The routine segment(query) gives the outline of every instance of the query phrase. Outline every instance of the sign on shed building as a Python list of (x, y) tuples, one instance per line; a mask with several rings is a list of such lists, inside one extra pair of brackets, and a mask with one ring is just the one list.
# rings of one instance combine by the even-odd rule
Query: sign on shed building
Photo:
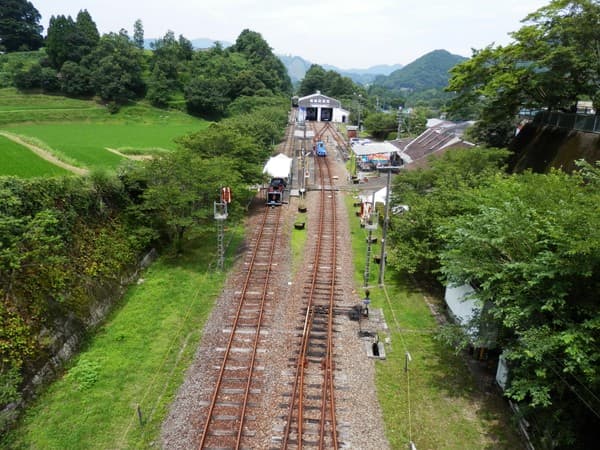
[(340, 101), (324, 95), (318, 91), (315, 93), (298, 99), (298, 105), (301, 119), (309, 121), (325, 121), (346, 123), (349, 115), (348, 111), (342, 109)]

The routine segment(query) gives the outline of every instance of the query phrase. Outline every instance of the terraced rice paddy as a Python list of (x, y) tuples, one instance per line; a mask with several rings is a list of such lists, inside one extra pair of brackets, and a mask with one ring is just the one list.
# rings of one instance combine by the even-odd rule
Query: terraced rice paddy
[[(204, 129), (209, 123), (178, 111), (163, 111), (143, 105), (124, 107), (119, 113), (112, 115), (103, 107), (93, 102), (38, 94), (31, 95), (21, 94), (13, 89), (1, 89), (0, 94), (0, 130), (18, 136), (28, 143), (45, 150), (59, 159), (77, 167), (90, 170), (98, 169), (113, 170), (121, 164), (125, 157), (110, 151), (117, 150), (124, 154), (154, 154), (174, 150), (177, 146), (175, 138)], [(52, 170), (44, 169), (48, 164), (25, 147), (4, 138), (0, 141), (0, 152), (2, 159), (0, 166), (0, 175), (33, 176), (45, 176), (55, 174)], [(56, 174), (65, 173), (63, 169), (58, 169)]]

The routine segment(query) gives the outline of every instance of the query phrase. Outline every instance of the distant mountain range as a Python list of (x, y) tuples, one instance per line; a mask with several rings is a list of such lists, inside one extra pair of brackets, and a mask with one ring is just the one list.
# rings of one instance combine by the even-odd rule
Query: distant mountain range
[[(393, 90), (423, 91), (429, 89), (440, 89), (447, 85), (449, 78), (449, 70), (457, 64), (467, 59), (462, 56), (452, 54), (445, 50), (435, 50), (404, 66), (399, 64), (391, 65), (379, 65), (364, 69), (351, 69), (345, 70), (329, 65), (321, 65), (326, 70), (332, 70), (350, 78), (356, 83), (378, 85)], [(298, 56), (287, 56), (277, 55), (286, 67), (293, 82), (300, 81), (310, 67), (312, 63)]]
[[(347, 76), (357, 83), (364, 84), (369, 84), (373, 82), (378, 75), (388, 75), (404, 66), (399, 64), (391, 65), (379, 65), (364, 69), (341, 69), (335, 66), (325, 64), (320, 66), (327, 71), (332, 70), (343, 76)], [(303, 79), (307, 71), (313, 63), (299, 56), (285, 55), (277, 55), (287, 69), (293, 83), (297, 82)]]
[(373, 83), (374, 86), (382, 86), (388, 89), (395, 90), (424, 91), (422, 90), (443, 88), (447, 85), (450, 76), (449, 70), (456, 65), (468, 59), (462, 56), (452, 54), (445, 50), (435, 50), (421, 57), (399, 70), (393, 72), (387, 76), (380, 76), (375, 79)]

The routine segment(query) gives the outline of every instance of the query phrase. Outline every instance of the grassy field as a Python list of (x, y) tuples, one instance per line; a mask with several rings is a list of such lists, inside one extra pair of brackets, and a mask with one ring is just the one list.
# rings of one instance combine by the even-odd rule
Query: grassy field
[(13, 88), (0, 89), (0, 114), (16, 111), (36, 111), (66, 109), (68, 110), (81, 109), (97, 109), (104, 110), (101, 106), (87, 100), (82, 100), (69, 98), (57, 95), (37, 94), (32, 93), (28, 94), (22, 93)]
[(56, 95), (29, 93), (23, 93), (13, 88), (0, 89), (0, 128), (8, 124), (27, 122), (50, 122), (76, 120), (104, 120), (111, 117), (106, 108), (90, 100), (73, 99)]
[[(208, 126), (208, 122), (190, 116), (179, 111), (169, 111), (161, 110), (144, 105), (125, 106), (117, 114), (111, 115), (102, 107), (93, 102), (38, 94), (22, 94), (12, 89), (0, 89), (0, 129), (20, 136), (75, 166), (91, 169), (114, 169), (123, 161), (123, 157), (111, 152), (106, 148), (114, 149), (126, 154), (155, 154), (160, 151), (170, 151), (176, 148), (175, 138), (193, 132), (200, 131)], [(24, 165), (31, 157), (24, 148), (21, 156), (13, 151), (9, 160), (0, 167), (0, 175), (16, 175), (10, 168)], [(5, 140), (0, 142), (0, 153), (8, 153)]]
[(70, 174), (66, 170), (48, 162), (39, 157), (32, 152), (4, 137), (0, 135), (0, 147), (2, 155), (2, 163), (0, 166), (0, 173), (8, 174), (24, 178), (43, 176), (65, 175)]
[[(221, 292), (225, 274), (204, 270), (215, 257), (216, 239), (203, 239), (182, 258), (176, 260), (163, 257), (142, 274), (143, 282), (130, 288), (119, 309), (108, 319), (62, 378), (53, 384), (28, 411), (17, 429), (0, 442), (0, 447), (15, 449), (78, 449), (157, 448), (161, 423), (191, 361), (205, 321), (216, 298)], [(242, 229), (238, 227), (229, 229), (234, 237), (231, 250), (239, 246)], [(143, 427), (139, 422), (137, 411), (138, 404), (142, 413)]]
[[(387, 265), (385, 277), (385, 289), (377, 286), (379, 265), (373, 264), (370, 271), (370, 279), (372, 307), (383, 309), (389, 328), (390, 344), (386, 345), (386, 359), (376, 363), (376, 381), (379, 399), (383, 410), (387, 438), (393, 449), (407, 448), (411, 440), (419, 450), (466, 449), (518, 449), (523, 448), (511, 420), (507, 404), (497, 395), (487, 394), (479, 389), (464, 361), (449, 348), (434, 338), (438, 325), (422, 293), (409, 282), (401, 279)], [(363, 286), (365, 262), (367, 232), (363, 229), (354, 213), (353, 200), (349, 195), (347, 199), (353, 239), (353, 248), (355, 256), (355, 278), (357, 286)], [(405, 373), (406, 351), (411, 355), (409, 370)], [(379, 242), (371, 248), (373, 253), (379, 255), (381, 250)], [(439, 305), (440, 299), (428, 298), (430, 303)]]

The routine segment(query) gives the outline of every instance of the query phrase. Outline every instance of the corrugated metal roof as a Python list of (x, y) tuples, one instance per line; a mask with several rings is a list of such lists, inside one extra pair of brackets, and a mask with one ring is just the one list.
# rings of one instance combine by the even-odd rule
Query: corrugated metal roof
[(353, 152), (358, 156), (369, 155), (379, 153), (394, 153), (398, 151), (397, 147), (388, 142), (375, 142), (377, 143), (354, 144), (352, 147)]

